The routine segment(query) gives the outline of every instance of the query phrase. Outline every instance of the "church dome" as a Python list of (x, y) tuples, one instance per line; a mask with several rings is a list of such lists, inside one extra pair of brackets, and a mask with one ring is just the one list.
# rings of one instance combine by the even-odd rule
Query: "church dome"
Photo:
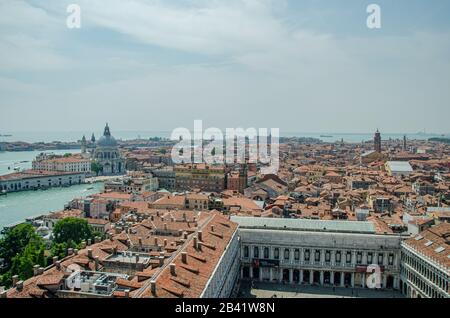
[(110, 130), (108, 124), (106, 124), (103, 136), (100, 137), (96, 143), (96, 146), (102, 148), (106, 148), (117, 147), (118, 144), (115, 138), (111, 135)]

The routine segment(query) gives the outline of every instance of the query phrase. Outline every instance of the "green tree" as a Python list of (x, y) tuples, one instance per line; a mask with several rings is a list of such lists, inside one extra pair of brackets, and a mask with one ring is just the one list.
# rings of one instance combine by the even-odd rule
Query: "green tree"
[(40, 237), (35, 233), (33, 226), (29, 224), (23, 223), (11, 228), (6, 229), (2, 231), (2, 238), (0, 238), (0, 258), (4, 259), (4, 265), (8, 271), (11, 266), (12, 260), (17, 254), (21, 254), (32, 239), (36, 239)]
[(103, 170), (103, 166), (99, 163), (97, 161), (93, 161), (91, 164), (91, 170), (96, 173), (97, 177)]
[(36, 265), (45, 266), (46, 264), (44, 255), (45, 247), (42, 238), (37, 235), (33, 227), (29, 224), (21, 224), (15, 227), (7, 229), (2, 232), (3, 236), (0, 240), (0, 258), (4, 258), (5, 267), (4, 274), (0, 276), (0, 285), (8, 287), (12, 285), (12, 275), (18, 275), (23, 281), (33, 275), (33, 266)]
[(86, 220), (78, 218), (64, 218), (56, 223), (53, 230), (54, 242), (57, 243), (67, 243), (72, 241), (76, 244), (80, 244), (81, 241), (89, 239), (93, 237), (93, 231), (91, 227)]

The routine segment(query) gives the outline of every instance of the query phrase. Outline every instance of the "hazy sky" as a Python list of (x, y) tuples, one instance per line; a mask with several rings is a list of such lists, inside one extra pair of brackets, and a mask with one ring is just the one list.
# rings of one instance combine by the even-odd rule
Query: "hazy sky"
[[(189, 0), (0, 0), (0, 131), (89, 131), (101, 129), (107, 120), (115, 130), (138, 130), (169, 131), (179, 126), (193, 129), (193, 119), (203, 119), (206, 126), (224, 127), (276, 127), (285, 132), (371, 132), (378, 128), (385, 132), (410, 133), (425, 129), (430, 132), (449, 133), (450, 126), (450, 0), (371, 0)], [(371, 3), (380, 4), (382, 11), (382, 29), (368, 30), (366, 7)], [(81, 7), (81, 29), (66, 28), (66, 6), (77, 2)]]

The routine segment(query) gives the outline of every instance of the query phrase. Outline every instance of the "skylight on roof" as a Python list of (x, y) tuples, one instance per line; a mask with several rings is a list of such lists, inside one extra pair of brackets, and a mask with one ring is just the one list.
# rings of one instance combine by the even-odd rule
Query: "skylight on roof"
[(418, 241), (424, 238), (422, 237), (424, 236), (419, 235), (415, 237), (415, 240)]
[(424, 244), (427, 248), (428, 247), (430, 246), (434, 243), (432, 241), (429, 241)]
[(445, 248), (441, 246), (435, 249), (436, 254), (437, 253), (440, 253), (444, 251), (445, 249)]

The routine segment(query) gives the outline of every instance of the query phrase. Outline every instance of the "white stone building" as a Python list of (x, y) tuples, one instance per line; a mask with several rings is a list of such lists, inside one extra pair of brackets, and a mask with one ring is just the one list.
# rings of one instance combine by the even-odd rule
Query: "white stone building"
[(232, 217), (231, 220), (239, 224), (239, 234), (241, 242), (241, 279), (252, 279), (264, 282), (283, 282), (293, 284), (311, 284), (363, 288), (367, 287), (368, 278), (372, 276), (376, 266), (379, 270), (379, 277), (375, 282), (378, 288), (400, 289), (400, 249), (401, 237), (397, 235), (379, 235), (375, 233), (374, 225), (369, 222), (333, 221), (297, 219), (283, 219)]
[(402, 291), (407, 297), (416, 298), (450, 298), (450, 223), (442, 223), (439, 225), (428, 229), (402, 243), (402, 250), (401, 254), (402, 264), (401, 274), (402, 286)]

